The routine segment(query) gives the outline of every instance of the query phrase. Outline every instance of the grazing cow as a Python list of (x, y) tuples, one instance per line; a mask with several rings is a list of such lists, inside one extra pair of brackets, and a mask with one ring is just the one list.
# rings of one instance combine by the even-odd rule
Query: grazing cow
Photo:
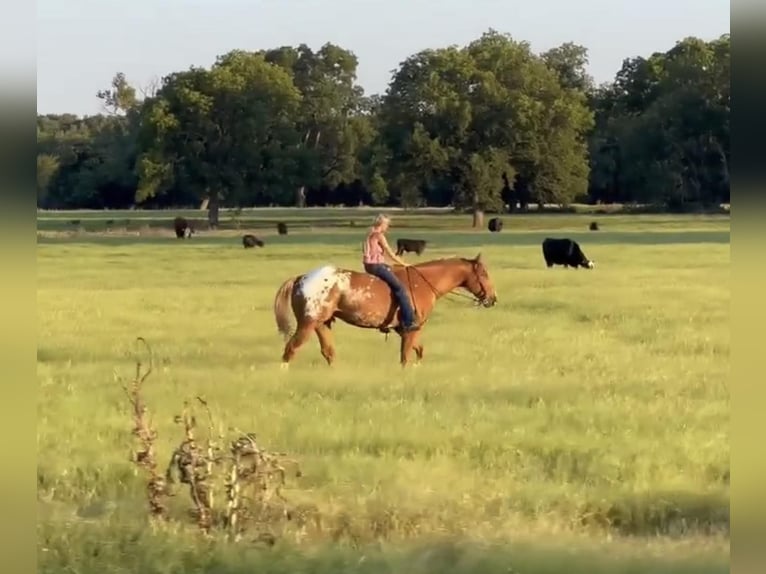
[(400, 238), (402, 239), (397, 239), (397, 248), (396, 255), (399, 256), (406, 252), (414, 252), (418, 255), (422, 254), (427, 244), (427, 240), (411, 239)]
[(588, 259), (583, 253), (577, 242), (568, 238), (546, 238), (542, 243), (542, 249), (546, 264), (549, 268), (555, 265), (562, 265), (575, 268), (582, 267), (590, 269), (594, 268), (594, 262)]
[(243, 247), (245, 248), (260, 247), (264, 247), (264, 242), (255, 236), (251, 234), (245, 234), (242, 239)]
[(592, 221), (589, 226), (589, 229), (592, 231), (597, 231), (599, 230), (599, 226), (597, 222), (596, 221)]
[(286, 223), (282, 222), (278, 222), (277, 225), (278, 234), (281, 235), (287, 235), (288, 231)]
[(194, 235), (194, 229), (185, 218), (179, 216), (174, 219), (174, 227), (175, 233), (177, 238), (190, 238), (193, 233)]
[(499, 232), (502, 230), (503, 224), (502, 220), (499, 218), (491, 218), (488, 223), (488, 230), (491, 232)]

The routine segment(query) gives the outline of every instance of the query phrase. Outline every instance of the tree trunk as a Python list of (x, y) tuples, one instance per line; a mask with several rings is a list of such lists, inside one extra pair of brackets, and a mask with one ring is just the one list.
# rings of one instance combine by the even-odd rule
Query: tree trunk
[(219, 224), (219, 199), (217, 193), (212, 193), (209, 198), (208, 207), (208, 221), (210, 229), (216, 229)]
[(473, 228), (477, 229), (483, 227), (484, 216), (484, 212), (480, 209), (474, 207), (473, 214)]
[(302, 208), (305, 207), (305, 186), (302, 186), (297, 189), (295, 199), (296, 207)]
[(473, 205), (473, 228), (475, 229), (483, 227), (483, 223), (484, 215), (483, 211), (480, 206), (480, 200), (478, 191), (474, 190), (472, 199)]
[[(303, 208), (306, 206), (305, 189), (305, 185), (298, 187), (296, 192), (295, 201), (296, 207)], [(321, 135), (321, 131), (317, 130), (314, 140), (314, 148), (318, 147), (318, 143)], [(311, 128), (306, 133), (304, 140), (304, 145), (308, 150), (308, 141), (310, 137), (311, 133)]]

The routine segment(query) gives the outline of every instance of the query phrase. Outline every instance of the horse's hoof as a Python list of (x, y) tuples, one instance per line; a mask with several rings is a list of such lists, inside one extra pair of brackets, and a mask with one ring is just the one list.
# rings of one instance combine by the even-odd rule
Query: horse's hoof
[(280, 369), (284, 371), (288, 370), (289, 368), (289, 363), (285, 362), (282, 362), (280, 366)]

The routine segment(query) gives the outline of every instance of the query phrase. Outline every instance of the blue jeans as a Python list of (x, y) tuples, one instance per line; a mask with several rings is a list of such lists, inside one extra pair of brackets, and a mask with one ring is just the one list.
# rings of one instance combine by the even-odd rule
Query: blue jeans
[(402, 324), (405, 328), (414, 325), (414, 313), (411, 303), (403, 285), (394, 274), (388, 265), (381, 263), (377, 264), (364, 264), (365, 271), (380, 278), (388, 284), (398, 302), (401, 309)]

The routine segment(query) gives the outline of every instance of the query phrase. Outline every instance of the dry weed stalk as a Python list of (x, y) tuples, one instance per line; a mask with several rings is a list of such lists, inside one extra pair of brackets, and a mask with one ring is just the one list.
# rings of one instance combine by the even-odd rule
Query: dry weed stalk
[[(212, 413), (206, 400), (197, 395), (197, 401), (205, 408), (208, 418), (208, 436), (206, 440), (206, 454), (205, 459), (207, 476), (212, 478), (214, 470), (214, 464), (220, 460), (220, 445), (214, 439), (215, 431)], [(208, 494), (209, 506), (211, 510), (214, 506), (214, 491), (210, 489)], [(223, 439), (223, 435), (219, 430), (218, 438)]]
[(185, 438), (173, 454), (166, 472), (166, 477), (168, 484), (174, 483), (173, 468), (177, 470), (180, 482), (189, 485), (191, 498), (195, 506), (198, 525), (203, 532), (208, 533), (213, 525), (213, 466), (216, 461), (211, 438), (208, 439), (208, 448), (204, 450), (200, 448), (194, 436), (194, 430), (196, 426), (196, 418), (190, 408), (188, 400), (184, 404), (183, 414), (175, 417), (175, 422), (184, 425), (185, 433)]
[(148, 352), (149, 362), (147, 370), (142, 374), (142, 363), (139, 356), (136, 360), (136, 371), (135, 378), (129, 386), (123, 382), (122, 386), (133, 408), (134, 427), (131, 433), (138, 438), (140, 445), (131, 453), (131, 461), (148, 471), (149, 479), (147, 485), (147, 494), (151, 515), (160, 518), (167, 518), (167, 508), (163, 499), (167, 495), (166, 484), (163, 478), (157, 471), (157, 465), (154, 448), (154, 443), (157, 437), (157, 433), (147, 419), (147, 409), (141, 397), (142, 386), (144, 382), (153, 371), (153, 358), (151, 348), (143, 338), (139, 337), (136, 343), (143, 343)]
[[(294, 461), (285, 458), (286, 453), (271, 453), (259, 447), (255, 439), (255, 433), (245, 433), (230, 443), (231, 462), (226, 483), (227, 505), (225, 521), (230, 537), (238, 540), (244, 527), (244, 522), (249, 518), (257, 517), (256, 506), (263, 512), (267, 511), (265, 506), (274, 495), (283, 502), (287, 502), (280, 492), (285, 483), (286, 471), (282, 463), (289, 460), (298, 466)], [(252, 497), (247, 497), (242, 493), (252, 490)], [(300, 468), (295, 474), (300, 477)], [(285, 510), (282, 515), (289, 515)], [(250, 505), (242, 504), (250, 501)]]
[[(197, 401), (207, 411), (208, 425), (208, 437), (201, 446), (195, 436), (197, 421), (189, 401), (185, 401), (182, 414), (173, 418), (175, 422), (184, 426), (184, 439), (172, 454), (164, 478), (158, 473), (154, 447), (157, 433), (147, 420), (147, 409), (141, 397), (142, 384), (153, 370), (152, 350), (143, 338), (137, 338), (149, 351), (149, 367), (143, 374), (141, 359), (136, 360), (136, 377), (130, 386), (122, 385), (133, 407), (134, 431), (142, 446), (133, 453), (132, 461), (147, 470), (149, 477), (147, 492), (152, 515), (168, 519), (168, 511), (163, 498), (172, 494), (169, 486), (175, 482), (174, 473), (182, 484), (188, 484), (198, 526), (208, 535), (214, 527), (223, 526), (231, 539), (239, 540), (248, 520), (267, 524), (282, 517), (290, 518), (285, 506), (271, 507), (268, 502), (275, 497), (284, 503), (288, 502), (281, 493), (286, 477), (285, 462), (294, 463), (297, 477), (302, 476), (297, 462), (287, 457), (286, 453), (272, 453), (258, 446), (254, 433), (246, 433), (233, 429), (240, 436), (229, 443), (228, 453), (221, 447), (224, 436), (220, 430), (216, 433), (212, 413), (206, 400), (198, 396)], [(229, 463), (222, 481), (227, 500), (225, 508), (215, 512), (214, 493), (216, 482), (221, 483), (215, 467), (225, 461)]]

